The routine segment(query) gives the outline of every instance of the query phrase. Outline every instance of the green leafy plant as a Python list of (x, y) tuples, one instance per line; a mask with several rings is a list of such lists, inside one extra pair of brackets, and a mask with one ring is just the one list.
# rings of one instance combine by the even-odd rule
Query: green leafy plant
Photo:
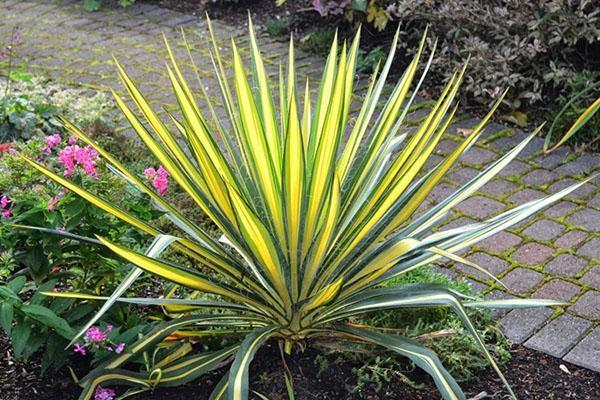
[(0, 142), (12, 141), (18, 139), (24, 140), (32, 137), (37, 134), (44, 132), (49, 132), (59, 129), (60, 125), (56, 119), (56, 109), (50, 103), (44, 103), (32, 104), (25, 95), (18, 94), (10, 94), (0, 99)]
[[(486, 270), (454, 253), (517, 223), (583, 185), (584, 181), (543, 199), (532, 201), (482, 222), (440, 232), (430, 232), (454, 206), (477, 191), (522, 150), (539, 130), (481, 171), (479, 175), (432, 208), (416, 215), (419, 207), (458, 158), (474, 144), (502, 98), (464, 141), (435, 167), (424, 169), (425, 163), (451, 122), (457, 107), (453, 105), (467, 66), (456, 70), (428, 115), (411, 134), (404, 126), (405, 118), (419, 88), (417, 76), (425, 37), (414, 58), (384, 103), (379, 103), (398, 42), (397, 34), (382, 69), (374, 73), (357, 118), (348, 124), (360, 35), (338, 55), (338, 40), (333, 40), (315, 104), (311, 100), (308, 81), (303, 96), (298, 96), (292, 41), (286, 75), (280, 74), (277, 104), (250, 22), (250, 49), (253, 78), (251, 86), (237, 46), (233, 43), (233, 86), (229, 83), (219, 47), (213, 39), (212, 55), (228, 121), (227, 125), (207, 100), (211, 129), (167, 44), (171, 62), (168, 71), (182, 116), (173, 116), (174, 131), (166, 126), (118, 63), (119, 74), (143, 120), (116, 94), (116, 102), (141, 139), (174, 180), (223, 233), (220, 239), (212, 237), (66, 119), (65, 127), (95, 149), (123, 178), (149, 196), (181, 232), (174, 237), (35, 161), (25, 159), (31, 166), (87, 201), (156, 239), (144, 254), (102, 237), (98, 240), (135, 267), (109, 298), (72, 292), (46, 292), (48, 296), (106, 301), (95, 320), (116, 301), (162, 306), (168, 318), (130, 346), (125, 352), (106, 361), (79, 381), (84, 389), (80, 398), (89, 400), (95, 387), (110, 383), (137, 385), (137, 391), (186, 383), (234, 358), (230, 369), (213, 392), (213, 398), (248, 399), (249, 366), (257, 350), (269, 339), (279, 340), (284, 350), (290, 354), (296, 342), (329, 338), (381, 346), (411, 360), (431, 376), (444, 399), (466, 399), (463, 391), (431, 350), (405, 336), (380, 332), (377, 328), (350, 325), (347, 319), (373, 311), (401, 308), (447, 307), (455, 313), (514, 397), (508, 384), (467, 313), (469, 308), (550, 306), (562, 303), (541, 299), (478, 300), (437, 285), (409, 284), (398, 287), (382, 287), (383, 282), (444, 257)], [(126, 369), (133, 361), (148, 359), (147, 354), (165, 343), (192, 336), (229, 338), (224, 348), (194, 354), (176, 349), (151, 359), (145, 369)], [(169, 282), (164, 298), (129, 298), (121, 296), (144, 270)], [(187, 266), (159, 256), (168, 246), (192, 260)]]
[[(103, 1), (104, 0), (83, 0), (83, 8), (87, 11), (94, 12), (92, 11), (97, 11), (102, 7)], [(136, 2), (134, 1), (136, 0), (118, 0), (118, 4), (123, 7), (126, 7), (131, 5)]]
[[(591, 80), (586, 78), (584, 73), (581, 78), (571, 82), (571, 88), (576, 94), (570, 98), (562, 97), (558, 100), (562, 107), (555, 117), (546, 136), (544, 144), (544, 153), (550, 153), (565, 143), (570, 142), (581, 143), (585, 147), (593, 149), (600, 137), (600, 118), (594, 116), (600, 107), (600, 97), (590, 104), (588, 103), (589, 97), (600, 92), (600, 80), (593, 81), (600, 76), (597, 74), (592, 74)], [(559, 139), (556, 138), (558, 132), (565, 132), (563, 136)], [(572, 125), (567, 129), (569, 121), (574, 121)], [(553, 139), (557, 142), (551, 146)], [(573, 137), (578, 133), (577, 140)]]
[[(26, 286), (26, 278), (22, 276), (9, 281), (6, 285), (0, 285), (0, 326), (11, 339), (15, 357), (26, 361), (34, 352), (43, 347), (45, 351), (43, 358), (42, 371), (52, 366), (59, 367), (63, 364), (68, 355), (63, 350), (75, 332), (68, 321), (58, 315), (64, 312), (74, 301), (70, 299), (51, 299), (40, 294), (36, 294), (27, 301), (23, 301), (20, 297), (21, 292), (33, 289)], [(48, 282), (40, 287), (40, 290), (51, 290), (57, 282), (53, 280)], [(81, 308), (77, 313), (81, 319), (94, 310), (89, 306), (84, 313)]]
[(368, 52), (360, 51), (358, 57), (357, 66), (357, 70), (362, 73), (373, 73), (376, 69), (377, 65), (385, 59), (385, 54), (381, 46), (376, 46)]
[(16, 267), (16, 262), (12, 250), (8, 250), (0, 252), (0, 284), (3, 284), (9, 276), (11, 276)]
[(271, 19), (270, 19), (265, 22), (265, 26), (268, 32), (272, 35), (277, 36), (281, 36), (287, 33), (288, 29), (287, 23), (285, 21), (280, 19), (273, 18)]

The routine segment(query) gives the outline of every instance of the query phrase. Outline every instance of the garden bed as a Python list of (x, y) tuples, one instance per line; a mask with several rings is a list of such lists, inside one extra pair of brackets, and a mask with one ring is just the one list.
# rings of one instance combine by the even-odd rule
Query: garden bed
[[(347, 362), (340, 365), (335, 365), (335, 356), (326, 356), (327, 365), (319, 351), (310, 347), (304, 352), (287, 358), (287, 363), (292, 373), (296, 400), (379, 399), (398, 400), (402, 399), (423, 400), (437, 399), (439, 396), (434, 385), (423, 373), (406, 371), (406, 375), (418, 388), (409, 387), (398, 375), (392, 376), (389, 382), (383, 381), (378, 392), (373, 382), (365, 386), (358, 393), (351, 393), (357, 384), (356, 368), (360, 368), (361, 364), (357, 362)], [(535, 400), (560, 399), (595, 400), (600, 398), (600, 374), (569, 364), (550, 356), (517, 345), (511, 350), (512, 360), (502, 368), (516, 393), (522, 399)], [(10, 355), (10, 346), (5, 335), (0, 333), (0, 400), (50, 400), (75, 399), (79, 393), (79, 388), (72, 380), (67, 370), (44, 377), (39, 377), (39, 359), (35, 358), (26, 364), (16, 364)], [(276, 344), (272, 343), (258, 352), (251, 370), (251, 389), (267, 396), (270, 400), (287, 399), (283, 373), (284, 369)], [(166, 389), (158, 389), (152, 393), (145, 393), (131, 398), (139, 400), (168, 400), (208, 399), (211, 392), (225, 370), (216, 372), (184, 386)], [(506, 392), (492, 369), (485, 369), (472, 380), (461, 384), (468, 397), (478, 399), (505, 399)], [(82, 369), (82, 365), (71, 365), (76, 372)]]

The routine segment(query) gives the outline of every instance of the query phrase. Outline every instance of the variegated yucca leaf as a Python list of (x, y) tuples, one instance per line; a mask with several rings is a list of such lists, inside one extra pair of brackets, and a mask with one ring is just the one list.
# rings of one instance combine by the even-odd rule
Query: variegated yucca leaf
[[(29, 159), (32, 166), (94, 205), (158, 240), (144, 255), (102, 238), (96, 240), (136, 267), (110, 298), (76, 293), (47, 295), (80, 298), (87, 301), (107, 301), (101, 313), (116, 301), (162, 306), (168, 320), (81, 380), (85, 389), (81, 399), (87, 399), (96, 384), (115, 381), (141, 386), (140, 390), (186, 382), (234, 357), (229, 376), (219, 383), (212, 398), (248, 399), (248, 368), (257, 349), (271, 337), (280, 340), (287, 351), (297, 341), (327, 333), (384, 347), (406, 357), (431, 375), (444, 399), (464, 399), (463, 392), (431, 351), (404, 337), (381, 333), (346, 324), (347, 318), (364, 312), (403, 307), (449, 307), (456, 313), (513, 396), (512, 391), (466, 313), (466, 307), (527, 307), (561, 305), (548, 300), (479, 301), (431, 284), (382, 289), (384, 281), (444, 257), (466, 263), (454, 253), (520, 221), (578, 188), (583, 182), (550, 196), (520, 206), (487, 220), (451, 230), (436, 231), (436, 227), (453, 207), (474, 193), (516, 157), (539, 130), (479, 173), (476, 177), (435, 206), (419, 213), (428, 196), (461, 156), (476, 142), (503, 97), (453, 152), (435, 166), (427, 166), (427, 160), (450, 127), (457, 108), (456, 99), (467, 65), (455, 72), (423, 120), (412, 130), (407, 125), (407, 116), (434, 54), (421, 63), (426, 41), (424, 36), (415, 56), (385, 99), (383, 94), (399, 38), (396, 33), (388, 59), (374, 72), (365, 94), (354, 92), (359, 33), (350, 45), (333, 41), (314, 103), (309, 82), (297, 82), (292, 40), (286, 67), (280, 67), (278, 81), (274, 82), (261, 56), (254, 31), (250, 21), (250, 79), (241, 52), (232, 40), (231, 80), (213, 36), (211, 53), (224, 115), (220, 115), (213, 106), (196, 69), (197, 84), (189, 84), (166, 39), (170, 64), (167, 71), (180, 110), (164, 122), (117, 61), (118, 74), (132, 102), (132, 107), (115, 93), (116, 102), (142, 141), (190, 200), (221, 230), (221, 238), (213, 237), (153, 190), (142, 179), (67, 120), (63, 122), (69, 131), (96, 149), (114, 172), (148, 196), (157, 208), (164, 211), (180, 232), (167, 234), (117, 206)], [(123, 369), (133, 361), (148, 359), (148, 353), (179, 338), (213, 335), (239, 336), (239, 345), (212, 353), (188, 356), (176, 349), (139, 372)], [(124, 291), (144, 271), (171, 282), (163, 299), (125, 298)], [(188, 266), (157, 257), (168, 244), (172, 250), (187, 256)], [(186, 298), (174, 298), (177, 287), (187, 287)], [(351, 103), (356, 100), (362, 105), (355, 115), (350, 115)], [(190, 65), (196, 66), (184, 35)], [(220, 314), (198, 314), (204, 310), (221, 310)], [(466, 262), (470, 266), (484, 272), (486, 267)], [(209, 105), (202, 111), (197, 102), (201, 99)], [(200, 293), (211, 294), (211, 300), (198, 298)]]

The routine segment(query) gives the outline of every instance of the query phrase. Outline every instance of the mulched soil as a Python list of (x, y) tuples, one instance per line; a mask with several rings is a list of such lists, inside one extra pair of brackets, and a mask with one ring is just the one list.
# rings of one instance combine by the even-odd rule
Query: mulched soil
[[(333, 356), (329, 357), (330, 367), (321, 370), (315, 361), (320, 352), (310, 347), (305, 351), (287, 358), (287, 365), (291, 371), (297, 400), (356, 400), (361, 399), (412, 400), (432, 400), (440, 399), (429, 377), (418, 371), (406, 371), (405, 375), (415, 382), (423, 383), (424, 387), (419, 390), (411, 387), (394, 377), (377, 392), (373, 386), (367, 386), (361, 393), (353, 394), (348, 393), (356, 384), (356, 376), (352, 369), (360, 366), (359, 362), (348, 362), (334, 366)], [(519, 398), (533, 400), (562, 400), (567, 399), (600, 400), (600, 374), (564, 362), (552, 357), (517, 345), (512, 352), (512, 360), (502, 367)], [(10, 347), (6, 336), (0, 334), (0, 400), (60, 400), (77, 399), (80, 390), (72, 381), (67, 369), (39, 378), (39, 359), (32, 360), (27, 364), (16, 364), (11, 356)], [(276, 343), (270, 343), (257, 353), (251, 369), (251, 388), (273, 400), (287, 400), (284, 378), (284, 366)], [(131, 398), (138, 400), (202, 400), (207, 398), (225, 370), (205, 376), (195, 382), (176, 388), (157, 389), (152, 393), (146, 393)], [(491, 369), (485, 369), (471, 381), (461, 384), (468, 397), (474, 400), (507, 398), (501, 383)], [(82, 365), (71, 365), (78, 376), (82, 375)]]

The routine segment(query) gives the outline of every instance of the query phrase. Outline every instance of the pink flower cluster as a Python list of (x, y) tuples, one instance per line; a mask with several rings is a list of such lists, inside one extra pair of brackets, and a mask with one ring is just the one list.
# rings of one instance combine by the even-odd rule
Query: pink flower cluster
[(74, 173), (77, 166), (80, 166), (87, 175), (95, 179), (98, 177), (95, 160), (98, 156), (98, 154), (91, 146), (81, 147), (75, 144), (71, 144), (60, 151), (58, 158), (59, 161), (65, 168), (64, 176), (70, 176)]
[(147, 168), (143, 173), (157, 191), (159, 195), (163, 196), (167, 193), (168, 189), (168, 178), (170, 175), (168, 171), (161, 166), (157, 170), (151, 167)]
[(58, 134), (54, 134), (47, 137), (46, 137), (45, 141), (45, 145), (42, 149), (45, 153), (50, 154), (53, 148), (57, 146), (61, 143), (62, 139), (60, 135)]
[(125, 343), (121, 343), (115, 344), (109, 340), (108, 336), (113, 329), (113, 325), (109, 325), (103, 330), (97, 326), (90, 327), (84, 335), (83, 339), (84, 343), (83, 344), (77, 343), (74, 346), (74, 351), (82, 355), (86, 355), (89, 349), (97, 350), (101, 348), (118, 354), (122, 353), (125, 348)]
[(114, 390), (109, 388), (103, 388), (99, 386), (95, 389), (94, 396), (94, 400), (112, 400), (114, 399), (116, 394)]
[(4, 218), (8, 218), (12, 217), (11, 208), (8, 197), (4, 195), (0, 198), (0, 215)]

